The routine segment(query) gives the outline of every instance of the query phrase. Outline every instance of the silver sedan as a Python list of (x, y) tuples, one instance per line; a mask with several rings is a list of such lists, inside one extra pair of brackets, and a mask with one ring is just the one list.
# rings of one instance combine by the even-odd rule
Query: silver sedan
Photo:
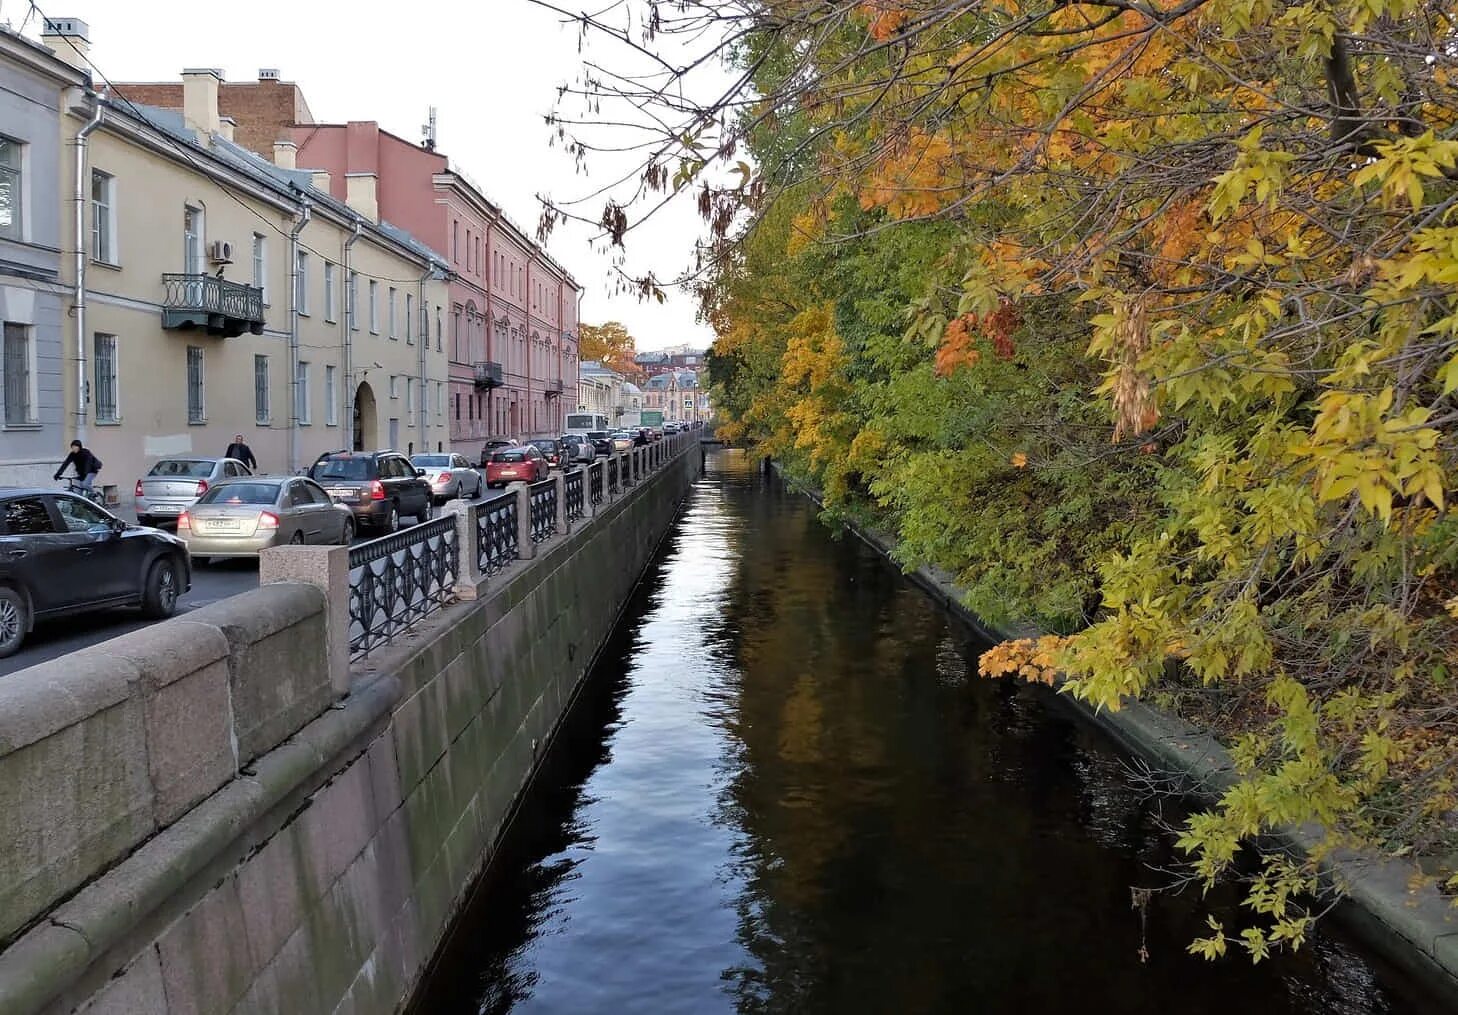
[(334, 503), (328, 494), (310, 479), (284, 476), (261, 476), (225, 480), (207, 490), (178, 520), (178, 533), (194, 558), (221, 557), (253, 557), (266, 547), (293, 544), (347, 545), (354, 539), (355, 525), (350, 509)]
[(482, 480), (480, 473), (472, 467), (464, 456), (453, 453), (422, 453), (412, 457), (411, 462), (416, 468), (425, 470), (425, 476), (431, 484), (433, 501), (438, 504), (454, 499), (474, 499), (480, 497)]
[(250, 470), (242, 463), (229, 458), (190, 455), (159, 459), (146, 475), (136, 481), (134, 493), (134, 505), (138, 523), (147, 526), (172, 525), (185, 509), (189, 507), (213, 485), (225, 479), (250, 476)]

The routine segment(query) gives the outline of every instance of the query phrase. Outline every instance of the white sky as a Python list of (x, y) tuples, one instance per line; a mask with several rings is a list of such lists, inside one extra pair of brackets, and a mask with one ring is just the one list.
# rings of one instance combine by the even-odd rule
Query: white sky
[[(221, 67), (227, 80), (254, 81), (259, 68), (279, 68), (283, 80), (298, 82), (319, 121), (373, 120), (407, 140), (418, 141), (430, 105), (437, 106), (439, 147), (529, 234), (535, 235), (539, 207), (533, 195), (542, 191), (560, 199), (578, 196), (608, 177), (605, 165), (584, 178), (560, 148), (550, 148), (543, 116), (553, 108), (557, 87), (576, 78), (580, 65), (577, 30), (524, 0), (414, 0), (405, 4), (327, 0), (252, 0), (245, 4), (212, 4), (189, 0), (44, 0), (39, 7), (50, 17), (79, 17), (90, 25), (91, 57), (99, 73), (118, 81), (176, 80), (183, 67)], [(636, 296), (612, 292), (611, 258), (590, 247), (587, 228), (558, 226), (548, 250), (583, 284), (582, 321), (621, 320), (635, 337), (640, 351), (688, 342), (707, 347), (713, 334), (696, 320), (692, 297), (670, 290), (667, 304), (641, 303)], [(689, 201), (681, 201), (628, 240), (629, 269), (671, 279), (689, 263), (698, 222)], [(29, 0), (0, 0), (0, 19), (18, 28), (26, 16)], [(592, 52), (606, 63), (616, 55), (602, 42)], [(25, 35), (38, 39), (38, 17), (32, 17)]]

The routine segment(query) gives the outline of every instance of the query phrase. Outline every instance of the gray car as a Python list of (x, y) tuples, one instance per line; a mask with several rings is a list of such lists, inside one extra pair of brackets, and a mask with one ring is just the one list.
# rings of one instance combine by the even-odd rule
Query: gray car
[(584, 434), (565, 434), (560, 439), (566, 451), (566, 459), (569, 464), (584, 463), (592, 463), (596, 457), (596, 451), (591, 441)]
[(204, 493), (178, 520), (178, 533), (194, 558), (225, 557), (256, 557), (261, 549), (274, 546), (310, 544), (347, 545), (354, 539), (355, 525), (351, 510), (334, 503), (321, 486), (306, 478), (287, 476), (260, 476), (224, 480)]
[(410, 461), (416, 468), (425, 470), (425, 477), (431, 484), (433, 501), (438, 504), (457, 498), (475, 499), (480, 496), (482, 485), (481, 476), (463, 455), (452, 453), (425, 453), (413, 456)]
[(205, 456), (178, 456), (159, 459), (145, 476), (137, 480), (134, 492), (135, 510), (139, 524), (157, 527), (174, 525), (180, 514), (211, 487), (226, 479), (250, 476), (251, 472), (243, 463), (230, 458)]

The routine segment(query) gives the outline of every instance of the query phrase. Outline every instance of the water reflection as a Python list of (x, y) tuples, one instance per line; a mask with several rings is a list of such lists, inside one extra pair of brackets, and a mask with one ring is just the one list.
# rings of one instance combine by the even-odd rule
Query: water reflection
[(807, 502), (764, 480), (742, 459), (718, 455), (598, 668), (497, 860), (416, 1006), (421, 1012), (933, 1012), (1269, 1012), (1399, 1013), (1431, 1010), (1395, 991), (1398, 979), (1329, 935), (1295, 955), (1256, 968), (1236, 961), (1212, 967), (1183, 953), (1200, 928), (1197, 899), (1163, 894), (1141, 912), (1131, 908), (1131, 887), (1161, 884), (1168, 843), (1115, 753), (1051, 702), (1045, 689), (983, 682), (972, 677), (978, 645), (855, 539), (830, 539)]

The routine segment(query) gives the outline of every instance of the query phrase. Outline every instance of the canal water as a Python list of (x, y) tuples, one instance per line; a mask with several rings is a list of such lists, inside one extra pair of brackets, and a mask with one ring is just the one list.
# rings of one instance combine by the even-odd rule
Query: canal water
[(974, 672), (981, 644), (857, 539), (836, 539), (818, 522), (814, 505), (764, 477), (741, 454), (710, 454), (708, 468), (585, 688), (497, 855), (413, 1006), (420, 1013), (982, 1012), (995, 1013), (1430, 1013), (1440, 1009), (1405, 990), (1403, 978), (1327, 928), (1302, 951), (1255, 966), (1237, 957), (1213, 965), (1184, 953), (1204, 924), (1198, 892), (1159, 891), (1135, 906), (1136, 890), (1170, 885), (1168, 835), (1160, 828), (1178, 816), (1144, 801), (1117, 751), (1053, 702), (1047, 689), (983, 681)]

